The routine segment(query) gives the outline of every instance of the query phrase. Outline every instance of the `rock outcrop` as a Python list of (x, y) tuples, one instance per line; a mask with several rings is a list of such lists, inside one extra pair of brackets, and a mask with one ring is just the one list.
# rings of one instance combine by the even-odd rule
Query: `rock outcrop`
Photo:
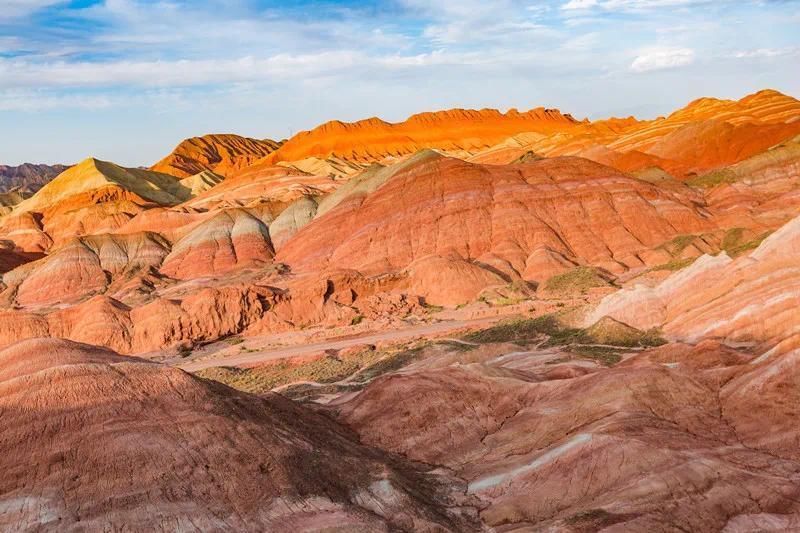
[(270, 262), (274, 256), (274, 249), (270, 240), (268, 227), (258, 218), (245, 209), (231, 209), (223, 211), (196, 227), (174, 245), (169, 255), (165, 258), (161, 269), (162, 273), (177, 279), (187, 279), (224, 274), (234, 269), (257, 266)]
[(237, 171), (268, 155), (279, 147), (279, 143), (268, 139), (260, 140), (228, 134), (220, 134), (191, 138), (183, 141), (167, 156), (153, 166), (152, 170), (182, 178), (186, 178), (206, 171), (210, 171), (223, 176), (228, 176), (232, 173)]
[(169, 252), (169, 244), (157, 234), (142, 233), (123, 235), (101, 235), (76, 238), (44, 258), (24, 265), (3, 275), (3, 283), (9, 287), (5, 290), (13, 300), (22, 305), (53, 305), (79, 301), (92, 294), (105, 292), (114, 279), (132, 276), (159, 267)]
[(800, 333), (797, 329), (798, 319), (797, 309), (800, 304), (800, 275), (797, 268), (797, 258), (800, 253), (800, 217), (795, 219), (767, 238), (756, 250), (733, 261), (724, 253), (717, 256), (703, 256), (687, 268), (674, 274), (655, 287), (640, 286), (622, 290), (605, 298), (587, 318), (587, 323), (606, 315), (639, 328), (661, 327), (668, 336), (693, 342), (706, 338), (720, 338), (730, 342), (756, 343), (760, 345), (775, 346), (775, 350), (782, 352), (800, 347)]

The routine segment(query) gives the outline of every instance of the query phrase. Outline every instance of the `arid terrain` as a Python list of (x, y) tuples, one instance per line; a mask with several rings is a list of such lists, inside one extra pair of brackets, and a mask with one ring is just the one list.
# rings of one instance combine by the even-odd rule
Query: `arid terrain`
[(800, 101), (772, 89), (733, 100), (700, 98), (662, 118), (583, 120), (556, 109), (457, 109), (417, 114), (394, 124), (374, 117), (350, 123), (335, 120), (279, 141), (218, 134), (186, 139), (149, 168), (129, 168), (90, 157), (73, 166), (0, 168), (0, 531), (481, 531), (512, 532), (800, 531)]

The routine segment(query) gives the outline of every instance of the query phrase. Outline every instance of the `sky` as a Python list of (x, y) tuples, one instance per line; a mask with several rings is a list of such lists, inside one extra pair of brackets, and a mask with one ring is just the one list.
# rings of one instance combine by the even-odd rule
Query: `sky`
[(185, 138), (210, 133), (231, 133), (279, 140), (332, 119), (353, 120), (376, 116), (395, 122), (422, 111), (452, 108), (512, 108), (556, 107), (581, 119), (632, 115), (648, 119), (668, 113), (703, 95), (734, 99), (767, 87), (800, 98), (800, 0), (387, 0), (379, 2), (343, 0), (0, 0), (0, 164), (41, 163), (73, 163), (92, 156), (130, 166), (152, 165)]

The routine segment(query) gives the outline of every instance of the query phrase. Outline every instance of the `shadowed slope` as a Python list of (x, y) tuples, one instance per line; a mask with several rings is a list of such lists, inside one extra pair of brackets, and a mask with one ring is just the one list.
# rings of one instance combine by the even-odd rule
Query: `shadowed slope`
[(349, 433), (329, 420), (274, 394), (260, 399), (190, 376), (182, 371), (116, 355), (108, 351), (66, 341), (26, 341), (0, 352), (0, 414), (6, 426), (0, 446), (0, 529), (87, 530), (91, 529), (289, 531), (341, 528), (356, 531), (380, 531), (388, 529), (469, 531), (477, 528), (474, 522), (446, 509), (467, 500), (445, 488), (435, 476), (420, 473), (406, 463), (356, 443)]

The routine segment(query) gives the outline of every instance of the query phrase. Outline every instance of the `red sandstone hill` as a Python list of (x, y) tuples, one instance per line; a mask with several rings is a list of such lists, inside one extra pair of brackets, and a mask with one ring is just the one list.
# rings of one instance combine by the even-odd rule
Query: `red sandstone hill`
[(710, 337), (723, 339), (730, 343), (753, 343), (773, 347), (775, 352), (783, 353), (800, 348), (800, 331), (798, 327), (798, 308), (800, 304), (800, 275), (797, 268), (797, 259), (800, 252), (800, 217), (797, 217), (770, 236), (753, 251), (734, 260), (725, 253), (714, 256), (703, 256), (688, 268), (671, 276), (655, 287), (637, 287), (620, 291), (607, 297), (587, 319), (587, 324), (607, 315), (641, 328), (658, 327), (673, 338), (694, 342)]
[(226, 176), (249, 165), (257, 160), (266, 156), (278, 148), (279, 143), (268, 139), (264, 140), (259, 140), (228, 134), (219, 134), (191, 138), (183, 141), (167, 156), (153, 166), (152, 170), (184, 178), (209, 170), (221, 175)]
[(0, 448), (0, 521), (1, 530), (113, 530), (162, 531), (170, 530), (313, 531), (336, 529), (354, 531), (469, 531), (479, 529), (462, 484), (444, 474), (426, 473), (399, 458), (359, 444), (350, 432), (329, 419), (275, 394), (259, 398), (190, 376), (182, 371), (81, 344), (57, 340), (35, 340), (0, 351), (0, 416), (4, 423)]
[[(373, 273), (399, 271), (428, 256), (447, 257), (473, 270), (487, 264), (508, 276), (540, 281), (575, 264), (592, 264), (616, 273), (665, 260), (652, 249), (677, 234), (709, 231), (714, 225), (687, 197), (632, 178), (613, 169), (580, 158), (556, 158), (518, 165), (478, 165), (428, 152), (414, 157), (372, 193), (352, 195), (305, 227), (279, 249), (278, 259), (303, 271), (338, 266)], [(456, 284), (460, 274), (449, 281)]]
[(391, 157), (402, 157), (426, 148), (472, 151), (490, 146), (518, 133), (527, 132), (551, 133), (569, 130), (578, 123), (571, 116), (552, 109), (537, 108), (526, 112), (520, 112), (513, 109), (504, 114), (494, 109), (472, 110), (457, 109), (417, 114), (400, 123), (389, 123), (377, 118), (372, 118), (352, 123), (333, 121), (324, 124), (310, 131), (298, 133), (272, 154), (265, 158), (265, 162), (295, 161), (313, 157), (324, 159), (330, 156), (356, 162), (375, 162)]

